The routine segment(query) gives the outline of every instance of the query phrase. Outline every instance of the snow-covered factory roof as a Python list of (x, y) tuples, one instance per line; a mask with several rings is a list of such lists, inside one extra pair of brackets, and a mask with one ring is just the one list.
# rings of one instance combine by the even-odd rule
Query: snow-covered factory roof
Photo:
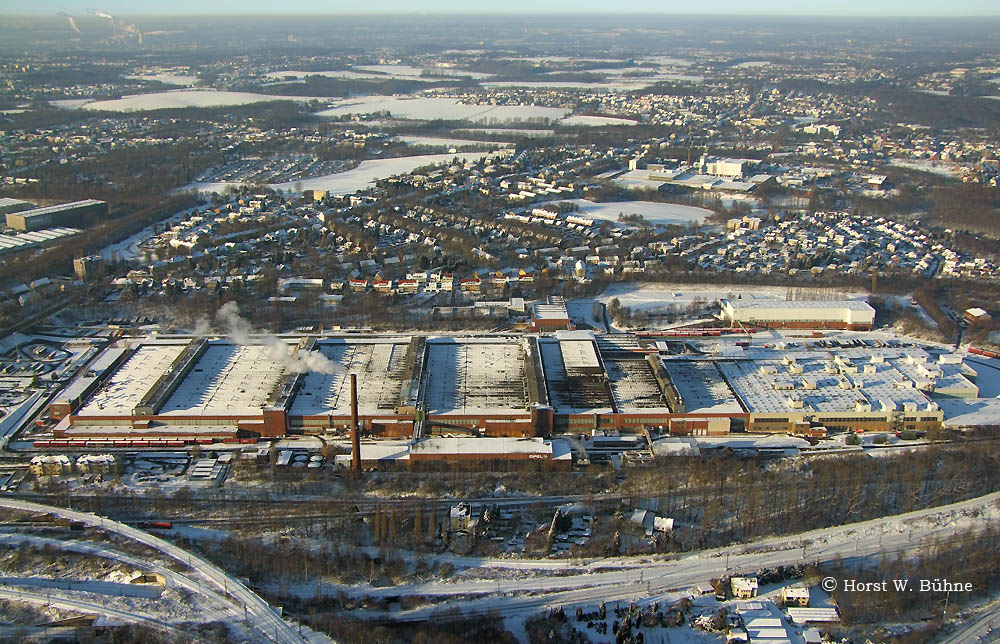
[(172, 363), (184, 350), (190, 340), (186, 339), (180, 342), (163, 343), (159, 342), (144, 342), (90, 399), (78, 413), (80, 415), (108, 415), (112, 414), (129, 415), (141, 399), (160, 377), (168, 371)]
[(511, 336), (507, 337), (464, 337), (432, 338), (427, 340), (427, 356), (425, 365), (424, 400), (429, 414), (475, 414), (517, 411), (526, 411), (529, 403), (527, 391), (524, 338)]
[(724, 414), (743, 413), (737, 398), (718, 370), (714, 362), (688, 360), (664, 360), (663, 364), (683, 404), (686, 413), (710, 414), (715, 413)]
[(284, 367), (273, 359), (271, 346), (255, 345), (240, 346), (224, 341), (212, 341), (188, 374), (181, 382), (159, 412), (160, 415), (183, 414), (226, 415), (237, 413), (256, 414), (266, 402), (270, 394), (278, 384), (284, 372)]
[(350, 413), (350, 373), (357, 376), (359, 414), (372, 415), (395, 409), (401, 402), (404, 372), (411, 338), (407, 336), (356, 339), (340, 338), (326, 339), (316, 344), (315, 349), (332, 362), (338, 368), (332, 373), (309, 372), (305, 377), (303, 384), (295, 398), (291, 410), (291, 414), (305, 416), (329, 414), (344, 415)]
[(914, 382), (885, 361), (871, 362), (859, 365), (848, 359), (833, 361), (821, 358), (789, 361), (764, 361), (744, 360), (719, 362), (719, 368), (747, 410), (752, 413), (810, 412), (843, 413), (860, 411), (889, 412), (900, 410), (929, 411), (937, 409), (936, 404), (914, 386)]

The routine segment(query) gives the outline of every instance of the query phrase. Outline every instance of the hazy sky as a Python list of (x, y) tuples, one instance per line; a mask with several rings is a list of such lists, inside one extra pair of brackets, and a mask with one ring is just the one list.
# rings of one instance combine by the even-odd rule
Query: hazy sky
[(90, 8), (123, 15), (210, 14), (369, 13), (625, 13), (694, 14), (765, 14), (857, 16), (868, 15), (913, 16), (1000, 16), (1000, 0), (970, 0), (951, 2), (936, 0), (790, 0), (715, 0), (711, 2), (697, 2), (689, 0), (507, 0), (500, 2), (478, 2), (465, 0), (372, 0), (357, 2), (310, 0), (34, 0), (30, 1), (0, 0), (0, 14), (54, 14), (61, 11), (84, 16)]

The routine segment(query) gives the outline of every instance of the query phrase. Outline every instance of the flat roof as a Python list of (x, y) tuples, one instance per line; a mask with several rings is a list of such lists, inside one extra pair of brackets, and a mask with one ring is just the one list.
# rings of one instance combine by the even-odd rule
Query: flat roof
[(291, 415), (311, 416), (316, 415), (346, 415), (350, 413), (350, 374), (356, 374), (358, 383), (358, 405), (360, 414), (371, 415), (390, 411), (400, 404), (404, 386), (403, 377), (406, 366), (407, 351), (411, 338), (407, 336), (389, 338), (377, 338), (358, 340), (340, 338), (319, 341), (313, 348), (339, 367), (335, 373), (308, 372), (304, 377), (303, 383), (295, 397), (290, 411)]
[(714, 361), (679, 359), (675, 360), (661, 360), (685, 407), (685, 413), (714, 413), (725, 414), (742, 413), (743, 411), (735, 394), (720, 373)]
[[(267, 401), (271, 393), (278, 385), (285, 371), (283, 365), (272, 358), (271, 347), (260, 345), (237, 345), (222, 341), (211, 341), (208, 347), (160, 410), (157, 415), (170, 415), (195, 414), (206, 415), (242, 413), (247, 414), (257, 413)], [(294, 346), (286, 345), (289, 353)]]
[(67, 203), (37, 208), (31, 210), (14, 213), (19, 216), (29, 218), (85, 207), (97, 205), (106, 204), (106, 202), (92, 199), (86, 199)]
[[(609, 413), (613, 412), (613, 404), (605, 387), (603, 374), (586, 373), (579, 369), (571, 369), (566, 366), (562, 352), (563, 342), (555, 338), (539, 338), (538, 343), (551, 406), (557, 414)], [(574, 350), (571, 342), (570, 353)]]
[(78, 410), (77, 415), (130, 415), (143, 396), (181, 353), (185, 349), (187, 342), (180, 344), (163, 344), (143, 343), (131, 357), (105, 382), (82, 408)]
[(482, 338), (432, 338), (427, 341), (427, 356), (425, 366), (424, 399), (428, 414), (475, 414), (519, 411), (526, 412), (529, 403), (525, 367), (526, 355), (525, 346), (527, 339), (516, 337)]
[[(821, 358), (803, 358), (794, 362), (803, 372), (794, 373), (791, 365), (786, 365), (782, 361), (754, 360), (719, 361), (719, 368), (746, 409), (752, 413), (845, 413), (857, 411), (857, 403), (871, 404), (871, 414), (890, 413), (908, 403), (915, 405), (914, 411), (926, 411), (936, 407), (911, 381), (887, 362), (869, 363), (870, 373), (859, 368), (856, 373), (840, 372), (839, 367), (832, 373), (827, 372), (831, 361)], [(794, 408), (789, 403), (789, 398), (802, 401), (802, 408)], [(883, 403), (889, 404), (891, 409), (883, 409)]]
[(780, 300), (758, 299), (725, 299), (723, 304), (732, 306), (735, 310), (754, 309), (807, 309), (811, 308), (828, 309), (845, 309), (861, 311), (875, 311), (872, 307), (862, 300)]

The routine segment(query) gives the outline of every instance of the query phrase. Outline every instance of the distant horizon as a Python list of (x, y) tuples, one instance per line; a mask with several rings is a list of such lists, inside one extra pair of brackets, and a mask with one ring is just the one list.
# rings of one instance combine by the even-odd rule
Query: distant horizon
[(814, 10), (804, 10), (802, 2), (794, 0), (759, 0), (749, 9), (745, 3), (734, 0), (718, 0), (710, 6), (685, 2), (654, 2), (650, 0), (620, 0), (614, 11), (603, 0), (550, 0), (546, 1), (510, 0), (500, 5), (488, 4), (471, 11), (469, 4), (456, 0), (426, 0), (419, 11), (403, 0), (371, 0), (363, 12), (333, 7), (321, 0), (287, 0), (281, 4), (259, 0), (145, 0), (141, 3), (119, 0), (38, 0), (29, 6), (19, 6), (16, 11), (0, 12), (1, 17), (42, 17), (64, 12), (81, 18), (99, 11), (125, 16), (170, 17), (195, 16), (211, 17), (298, 16), (333, 16), (380, 17), (396, 15), (419, 16), (570, 16), (647, 15), (689, 17), (716, 17), (860, 18), (1000, 18), (1000, 4), (992, 0), (976, 0), (954, 3), (943, 13), (941, 3), (928, 0), (839, 0), (835, 3), (825, 3)]

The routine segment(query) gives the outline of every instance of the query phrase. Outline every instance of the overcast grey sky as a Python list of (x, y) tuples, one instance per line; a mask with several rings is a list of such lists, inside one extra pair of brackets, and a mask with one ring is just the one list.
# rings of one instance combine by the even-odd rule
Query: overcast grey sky
[(501, 2), (478, 2), (466, 0), (372, 0), (362, 3), (355, 2), (312, 0), (35, 0), (28, 2), (0, 0), (0, 14), (20, 14), (45, 15), (63, 11), (80, 16), (93, 9), (124, 15), (240, 14), (433, 13), (576, 13), (615, 13), (779, 15), (881, 16), (1000, 16), (1000, 0), (968, 0), (957, 2), (942, 2), (938, 0), (830, 0), (823, 2), (804, 0), (715, 0), (709, 3), (669, 0), (509, 0)]

